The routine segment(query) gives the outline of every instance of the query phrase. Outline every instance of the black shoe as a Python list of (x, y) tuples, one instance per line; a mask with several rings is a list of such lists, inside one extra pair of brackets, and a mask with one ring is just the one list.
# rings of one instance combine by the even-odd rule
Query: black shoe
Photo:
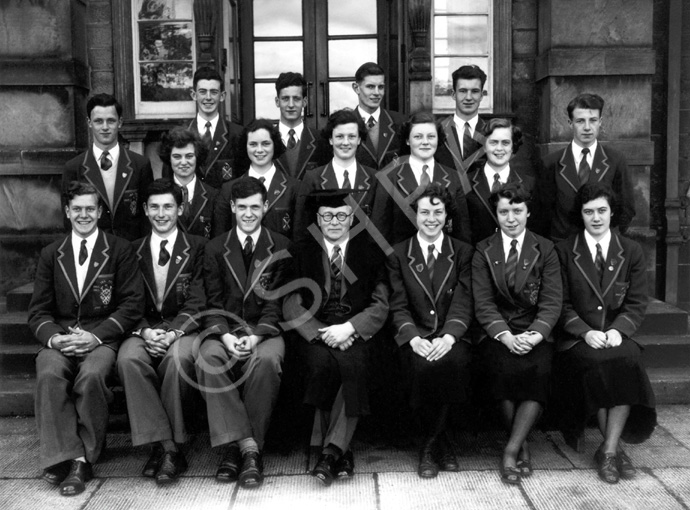
[(330, 486), (337, 475), (336, 468), (336, 459), (334, 455), (330, 454), (324, 454), (322, 453), (312, 473), (313, 476), (326, 487)]
[(260, 486), (263, 481), (263, 465), (261, 453), (257, 452), (248, 452), (242, 456), (242, 468), (239, 475), (239, 482), (242, 487), (247, 488), (252, 488)]
[(153, 448), (151, 454), (142, 471), (142, 476), (149, 478), (155, 478), (155, 477), (160, 465), (161, 459), (163, 455), (163, 450), (160, 444), (158, 442)]
[(173, 451), (166, 451), (162, 457), (158, 471), (155, 478), (158, 485), (165, 485), (174, 482), (187, 468), (187, 463), (182, 451), (171, 452)]
[(334, 473), (336, 474), (336, 478), (341, 479), (349, 478), (353, 477), (354, 473), (354, 460), (352, 451), (348, 449), (335, 463)]
[(439, 445), (439, 449), (438, 462), (440, 470), (454, 472), (459, 471), (459, 464), (452, 444), (448, 438), (442, 435)]
[(60, 494), (64, 496), (73, 496), (82, 493), (85, 489), (85, 483), (92, 479), (93, 475), (92, 468), (90, 463), (76, 460), (71, 460), (69, 473), (60, 485)]
[(242, 458), (238, 445), (233, 443), (229, 445), (227, 451), (218, 468), (215, 476), (217, 481), (224, 482), (232, 482), (238, 479), (239, 474), (242, 462)]
[(607, 483), (611, 484), (615, 484), (619, 482), (620, 474), (616, 465), (617, 461), (616, 454), (605, 453), (598, 449), (594, 455), (594, 459), (597, 465), (598, 474), (601, 479)]
[(434, 456), (433, 447), (430, 445), (426, 445), (420, 452), (420, 457), (418, 469), (418, 475), (423, 478), (436, 478), (439, 472), (439, 466), (435, 460)]
[(69, 472), (70, 468), (70, 461), (65, 461), (44, 469), (44, 470), (41, 476), (42, 479), (46, 481), (52, 485), (59, 485), (67, 476)]
[(616, 455), (616, 459), (617, 461), (616, 466), (619, 472), (620, 477), (624, 479), (631, 479), (635, 477), (637, 471), (633, 464), (631, 460), (623, 450), (619, 448)]

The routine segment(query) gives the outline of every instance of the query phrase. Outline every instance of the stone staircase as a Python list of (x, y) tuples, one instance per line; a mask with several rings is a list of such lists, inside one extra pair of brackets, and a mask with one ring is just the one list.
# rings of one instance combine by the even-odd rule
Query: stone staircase
[[(658, 404), (690, 404), (690, 332), (688, 328), (688, 312), (657, 300), (651, 300), (646, 317), (636, 339), (644, 348), (643, 355), (656, 396)], [(24, 416), (33, 415), (35, 375), (34, 356), (39, 347), (27, 325), (27, 311), (33, 287), (31, 283), (9, 292), (4, 303), (0, 301), (0, 416)]]

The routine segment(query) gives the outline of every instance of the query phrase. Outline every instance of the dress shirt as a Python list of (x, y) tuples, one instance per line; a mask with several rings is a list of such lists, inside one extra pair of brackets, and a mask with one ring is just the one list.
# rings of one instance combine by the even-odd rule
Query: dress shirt
[(197, 130), (202, 138), (206, 130), (206, 122), (211, 122), (210, 130), (211, 132), (211, 136), (213, 139), (220, 117), (219, 113), (212, 119), (208, 120), (201, 117), (198, 113), (196, 119), (197, 126)]
[(114, 197), (115, 185), (117, 178), (117, 174), (120, 152), (119, 144), (116, 143), (114, 147), (108, 150), (109, 155), (108, 158), (112, 162), (112, 166), (107, 170), (102, 170), (100, 167), (100, 161), (104, 151), (93, 144), (93, 152), (102, 178), (104, 183), (109, 203), (108, 205), (111, 210), (114, 208)]
[[(581, 146), (573, 139), (572, 147), (572, 151), (575, 162), (576, 169), (579, 168), (580, 163), (582, 158), (582, 150), (585, 148)], [(590, 169), (593, 169), (593, 156), (597, 149), (598, 143), (596, 139), (593, 144), (589, 148), (588, 146), (589, 152), (587, 155), (587, 161), (589, 165)]]
[(508, 164), (502, 171), (496, 172), (487, 164), (484, 167), (484, 174), (486, 178), (488, 185), (490, 191), (493, 187), (494, 179), (494, 175), (498, 172), (500, 184), (506, 184), (508, 180), (510, 172), (510, 168)]
[(287, 148), (289, 137), (289, 130), (292, 129), (294, 130), (294, 136), (296, 143), (299, 143), (304, 127), (304, 123), (302, 122), (298, 125), (294, 127), (290, 127), (279, 121), (278, 126), (282, 141)]
[(507, 261), (513, 239), (517, 239), (517, 243), (516, 247), (518, 259), (519, 260), (524, 242), (524, 240), (526, 233), (526, 228), (517, 238), (513, 238), (508, 236), (501, 231), (501, 235), (504, 253), (504, 261), (508, 262)]
[(324, 237), (324, 242), (326, 247), (328, 259), (330, 261), (333, 254), (335, 244), (337, 244), (340, 248), (342, 258), (344, 264), (346, 252), (346, 248), (349, 241), (349, 234), (348, 237), (342, 241), (337, 243), (333, 243), (328, 240)]
[(269, 189), (273, 178), (274, 178), (276, 171), (275, 165), (272, 165), (270, 169), (264, 174), (259, 174), (251, 165), (247, 173), (248, 177), (253, 177), (257, 179), (263, 176), (264, 180), (264, 185), (267, 191)]
[(174, 182), (178, 185), (187, 189), (187, 201), (191, 206), (194, 195), (196, 183), (197, 180), (196, 175), (192, 175), (192, 180), (188, 183), (186, 185), (181, 183), (178, 178), (174, 174)]
[(475, 115), (472, 119), (466, 121), (460, 118), (456, 112), (453, 117), (453, 121), (456, 127), (460, 147), (464, 154), (463, 139), (466, 122), (469, 123), (470, 130), (470, 134), (473, 138), (478, 124), (479, 116)]
[[(261, 233), (261, 226), (253, 233), (249, 236), (245, 233), (238, 227), (236, 227), (236, 231), (240, 245), (243, 250), (245, 243), (247, 237), (251, 237), (253, 242), (253, 251), (255, 251), (257, 246), (258, 241)], [(247, 268), (247, 272), (249, 273), (249, 268)]]
[(602, 254), (604, 261), (607, 259), (608, 252), (611, 239), (611, 233), (610, 228), (606, 233), (601, 240), (597, 241), (585, 230), (584, 233), (584, 237), (589, 250), (592, 257), (593, 262), (596, 262), (596, 244), (599, 244), (601, 246)]
[(418, 184), (421, 184), (421, 177), (423, 173), (423, 166), (427, 164), (428, 168), (427, 170), (430, 180), (430, 182), (434, 182), (434, 170), (435, 160), (432, 158), (427, 161), (424, 161), (418, 158), (413, 155), (409, 155), (409, 164), (412, 171)]
[[(165, 292), (165, 285), (167, 281), (167, 277), (171, 266), (173, 248), (176, 241), (178, 229), (177, 228), (165, 238), (160, 236), (154, 231), (152, 231), (150, 245), (156, 290), (156, 307), (159, 312), (161, 311)], [(160, 266), (158, 263), (160, 255), (161, 241), (167, 241), (166, 249), (170, 254), (170, 258), (164, 266)]]
[(333, 159), (332, 164), (338, 186), (342, 190), (344, 181), (344, 171), (347, 170), (348, 172), (348, 179), (350, 183), (352, 189), (355, 189), (355, 182), (357, 170), (357, 165), (355, 160), (347, 167), (340, 167)]
[(357, 110), (357, 111), (363, 120), (366, 127), (369, 118), (373, 116), (376, 123), (377, 125), (379, 122), (381, 111), (381, 107), (377, 108), (374, 112), (370, 114), (359, 108), (359, 106), (358, 105)]
[(81, 295), (86, 278), (91, 258), (99, 232), (99, 229), (97, 229), (86, 238), (87, 257), (83, 265), (79, 265), (79, 253), (81, 249), (81, 243), (84, 238), (81, 237), (74, 232), (72, 232), (71, 237), (77, 281), (79, 295)]
[(152, 260), (154, 266), (158, 265), (158, 262), (160, 254), (160, 246), (162, 241), (167, 240), (166, 250), (170, 253), (172, 260), (172, 254), (174, 245), (175, 245), (178, 232), (176, 227), (173, 232), (169, 233), (168, 237), (162, 237), (154, 231), (151, 232), (151, 238), (150, 245)]
[(425, 261), (428, 255), (430, 245), (434, 245), (434, 255), (437, 261), (442, 252), (442, 247), (444, 239), (444, 234), (442, 230), (440, 235), (432, 244), (424, 240), (418, 231), (417, 239), (424, 257)]

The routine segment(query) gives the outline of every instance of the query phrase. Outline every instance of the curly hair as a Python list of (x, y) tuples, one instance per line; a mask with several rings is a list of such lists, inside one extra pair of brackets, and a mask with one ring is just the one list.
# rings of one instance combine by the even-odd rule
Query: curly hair
[(513, 154), (517, 153), (519, 148), (523, 143), (522, 131), (519, 127), (512, 124), (511, 120), (504, 118), (491, 118), (485, 125), (483, 131), (483, 135), (488, 138), (497, 128), (509, 128), (511, 131), (511, 138), (513, 147), (512, 150)]
[(161, 160), (172, 169), (171, 159), (172, 148), (183, 148), (190, 144), (194, 146), (195, 153), (197, 161), (196, 170), (198, 173), (206, 160), (208, 153), (208, 149), (199, 136), (195, 131), (188, 130), (182, 127), (177, 127), (162, 136), (161, 144), (158, 152)]
[(273, 143), (273, 161), (278, 159), (285, 153), (286, 148), (281, 138), (279, 129), (271, 120), (265, 119), (255, 119), (246, 126), (238, 140), (234, 156), (234, 167), (239, 172), (238, 176), (244, 173), (249, 169), (251, 162), (248, 155), (247, 148), (248, 138), (249, 134), (257, 131), (263, 129), (267, 131)]

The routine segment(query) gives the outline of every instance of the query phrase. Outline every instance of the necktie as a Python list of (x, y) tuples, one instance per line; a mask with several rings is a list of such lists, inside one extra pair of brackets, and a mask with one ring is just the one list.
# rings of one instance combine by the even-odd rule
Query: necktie
[(428, 246), (428, 253), (426, 262), (429, 273), (430, 279), (434, 280), (433, 279), (434, 271), (434, 267), (436, 259), (434, 252), (435, 246), (432, 244)]
[(588, 148), (584, 148), (582, 151), (582, 157), (578, 169), (578, 175), (581, 186), (587, 183), (591, 170), (590, 166), (587, 160), (587, 156), (590, 152)]
[(341, 249), (339, 245), (334, 245), (332, 255), (330, 260), (332, 276), (335, 278), (339, 278), (342, 268), (342, 258)]
[(165, 247), (168, 242), (167, 240), (162, 240), (164, 241), (161, 241), (159, 258), (158, 263), (159, 266), (164, 266), (169, 262), (170, 258), (170, 254)]
[(491, 189), (491, 193), (495, 193), (501, 189), (501, 185), (499, 173), (495, 173), (493, 183)]
[(88, 256), (88, 252), (86, 246), (86, 239), (81, 240), (81, 245), (79, 253), (79, 265), (82, 266), (85, 262), (86, 261)]
[(349, 178), (349, 174), (348, 170), (344, 170), (344, 176), (342, 188), (345, 189), (351, 189), (352, 187)]
[(186, 185), (181, 186), (183, 198), (183, 213), (182, 217), (186, 219), (189, 215), (191, 206), (189, 200), (189, 194), (188, 189)]
[(265, 177), (262, 176), (258, 178), (259, 181), (263, 184), (264, 184), (266, 180)]
[(245, 267), (248, 271), (253, 252), (253, 240), (251, 236), (247, 236), (242, 252)]
[(428, 165), (424, 165), (422, 168), (422, 173), (420, 181), (420, 186), (425, 187), (429, 185), (431, 181), (428, 171)]
[(287, 149), (293, 149), (296, 145), (297, 144), (294, 134), (295, 136), (295, 130), (293, 129), (288, 130), (289, 137), (287, 145)]
[(105, 171), (109, 170), (112, 166), (112, 162), (109, 158), (109, 153), (108, 151), (104, 151), (100, 159), (100, 168), (104, 171)]
[(211, 149), (212, 140), (212, 136), (210, 128), (211, 128), (211, 122), (207, 121), (205, 125), (206, 129), (202, 138), (203, 143), (206, 145), (207, 149)]
[(605, 262), (602, 251), (601, 245), (598, 242), (596, 245), (596, 250), (595, 265), (598, 273), (600, 284), (603, 278)]
[(473, 140), (470, 127), (469, 122), (465, 122), (463, 137), (463, 146), (462, 150), (463, 156), (463, 160), (468, 158), (470, 154), (469, 153), (470, 149), (473, 144)]
[(367, 130), (371, 130), (376, 124), (376, 121), (373, 116), (370, 116), (367, 122)]
[(505, 272), (506, 276), (506, 280), (509, 290), (513, 290), (514, 289), (516, 274), (518, 254), (517, 251), (517, 240), (514, 238), (511, 242), (511, 246), (507, 260)]

